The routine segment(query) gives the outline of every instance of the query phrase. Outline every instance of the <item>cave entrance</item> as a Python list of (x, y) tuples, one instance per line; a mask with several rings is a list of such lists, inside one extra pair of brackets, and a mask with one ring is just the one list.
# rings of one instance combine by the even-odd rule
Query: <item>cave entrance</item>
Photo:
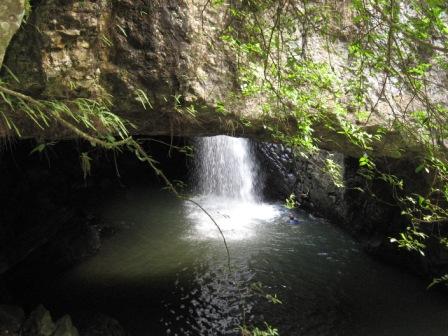
[[(206, 213), (169, 193), (148, 168), (126, 154), (115, 157), (99, 152), (85, 181), (79, 159), (84, 151), (82, 145), (72, 142), (50, 145), (47, 152), (29, 154), (36, 144), (16, 144), (14, 152), (4, 151), (2, 160), (3, 202), (11, 197), (11, 205), (1, 211), (8, 220), (22, 223), (20, 227), (8, 229), (2, 221), (2, 229), (10, 234), (8, 258), (28, 253), (3, 276), (13, 302), (30, 311), (41, 302), (57, 317), (69, 313), (82, 333), (90, 317), (100, 313), (116, 319), (134, 335), (189, 335), (240, 334), (238, 327), (245, 323), (259, 325), (266, 321), (278, 328), (283, 335), (302, 333), (313, 335), (377, 335), (386, 330), (413, 335), (444, 335), (447, 301), (423, 290), (423, 284), (408, 275), (389, 268), (365, 255), (360, 245), (324, 219), (314, 217), (304, 210), (295, 210), (300, 225), (289, 224), (289, 211), (281, 201), (265, 202), (258, 193), (267, 173), (256, 157), (257, 145), (245, 140), (223, 137), (210, 139), (155, 138), (147, 143), (154, 157), (172, 180), (189, 181), (191, 194), (221, 225), (230, 253), (230, 273), (221, 235)], [(195, 146), (201, 156), (199, 162), (185, 155), (188, 150), (170, 152), (170, 146)], [(230, 165), (227, 171), (221, 165)], [(407, 321), (406, 325), (396, 321)]]

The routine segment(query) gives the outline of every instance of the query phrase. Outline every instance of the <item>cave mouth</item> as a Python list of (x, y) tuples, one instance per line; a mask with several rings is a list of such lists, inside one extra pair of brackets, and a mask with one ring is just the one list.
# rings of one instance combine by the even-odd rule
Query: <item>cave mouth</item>
[[(173, 196), (147, 166), (128, 153), (89, 152), (91, 168), (85, 179), (79, 156), (91, 149), (72, 140), (48, 145), (42, 153), (34, 141), (23, 141), (6, 145), (1, 155), (1, 240), (1, 302), (21, 306), (28, 314), (42, 303), (56, 319), (68, 313), (83, 334), (88, 335), (92, 317), (105, 314), (117, 321), (133, 335), (189, 335), (240, 334), (238, 327), (244, 324), (263, 326), (264, 321), (278, 328), (281, 335), (378, 335), (390, 332), (397, 335), (445, 335), (448, 302), (433, 293), (425, 292), (423, 283), (413, 277), (384, 265), (363, 254), (361, 246), (323, 218), (317, 218), (301, 209), (294, 212), (301, 225), (290, 225), (289, 212), (279, 200), (266, 201), (262, 194), (271, 191), (275, 186), (262, 165), (244, 163), (248, 155), (255, 161), (257, 144), (247, 142), (243, 150), (241, 140), (224, 139), (223, 143), (211, 144), (205, 139), (159, 137), (146, 142), (146, 147), (171, 180), (187, 182), (193, 195), (223, 227), (230, 252), (231, 273), (227, 269), (227, 256), (219, 232), (206, 215), (191, 204)], [(197, 146), (202, 141), (202, 152), (210, 156), (199, 163), (173, 147)], [(230, 175), (214, 165), (218, 162), (229, 163), (240, 160)], [(217, 182), (223, 192), (233, 195), (231, 199), (216, 195), (206, 187)], [(222, 178), (203, 178), (203, 187), (196, 187), (209, 168)], [(218, 155), (217, 149), (227, 147), (235, 156)], [(254, 179), (250, 184), (237, 188), (248, 179)], [(235, 172), (244, 166), (251, 172)]]

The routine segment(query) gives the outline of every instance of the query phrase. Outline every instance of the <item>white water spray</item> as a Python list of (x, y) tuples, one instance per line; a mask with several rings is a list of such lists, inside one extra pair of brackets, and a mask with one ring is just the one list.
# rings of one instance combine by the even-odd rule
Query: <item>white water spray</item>
[(223, 197), (248, 203), (252, 203), (257, 200), (256, 189), (257, 167), (251, 154), (249, 140), (241, 138), (235, 138), (227, 136), (217, 136), (198, 139), (196, 147), (197, 153), (197, 172), (198, 190), (201, 195)]
[[(213, 217), (219, 225), (228, 240), (234, 240), (249, 239), (256, 234), (255, 226), (274, 217), (279, 214), (275, 207), (261, 202), (258, 193), (260, 183), (258, 179), (258, 167), (255, 160), (255, 156), (251, 153), (250, 143), (247, 139), (224, 136), (216, 136), (205, 138), (199, 138), (195, 144), (196, 154), (196, 189), (198, 194), (195, 198)], [(194, 229), (191, 233), (190, 238), (195, 239), (208, 239), (212, 238), (221, 239), (220, 235), (209, 218), (202, 212), (190, 207), (188, 215), (194, 225)]]

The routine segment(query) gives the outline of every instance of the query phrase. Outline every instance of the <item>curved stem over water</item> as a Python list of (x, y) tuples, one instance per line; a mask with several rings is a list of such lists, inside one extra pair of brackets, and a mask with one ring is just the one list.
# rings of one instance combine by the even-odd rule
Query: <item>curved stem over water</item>
[(227, 255), (228, 270), (231, 272), (230, 251), (228, 247), (226, 239), (224, 234), (221, 228), (210, 214), (210, 213), (203, 208), (200, 204), (193, 200), (192, 199), (180, 196), (180, 198), (192, 203), (201, 209), (212, 221), (219, 231), (224, 243), (226, 249)]
[[(156, 162), (132, 136), (130, 136), (118, 141), (114, 141), (110, 142), (91, 135), (82, 130), (78, 127), (65, 119), (57, 112), (53, 111), (50, 111), (53, 118), (58, 122), (68, 129), (77, 136), (89, 142), (105, 149), (117, 149), (124, 146), (128, 146), (132, 150), (133, 150), (138, 159), (149, 164), (149, 165), (158, 176), (160, 176), (167, 187), (176, 197), (182, 200), (190, 202), (202, 210), (211, 220), (217, 228), (223, 240), (226, 249), (228, 269), (230, 273), (231, 271), (230, 253), (224, 233), (218, 224), (208, 211), (207, 211), (197, 202), (187, 197), (180, 194), (165, 174), (156, 166)], [(0, 91), (8, 95), (16, 97), (36, 106), (48, 110), (50, 108), (42, 102), (22, 93), (12, 90), (0, 85)]]

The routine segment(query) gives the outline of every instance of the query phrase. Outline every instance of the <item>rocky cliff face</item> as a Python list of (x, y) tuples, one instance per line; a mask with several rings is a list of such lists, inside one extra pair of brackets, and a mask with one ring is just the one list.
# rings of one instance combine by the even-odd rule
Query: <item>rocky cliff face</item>
[[(81, 1), (71, 0), (34, 0), (30, 17), (9, 46), (5, 64), (19, 79), (19, 84), (4, 70), (3, 75), (10, 78), (7, 85), (37, 98), (69, 100), (78, 97), (106, 100), (112, 102), (112, 111), (136, 124), (135, 134), (156, 135), (173, 134), (187, 136), (196, 135), (233, 134), (262, 138), (270, 137), (264, 126), (266, 120), (261, 108), (263, 99), (242, 97), (237, 71), (238, 58), (221, 37), (230, 19), (222, 7), (204, 6), (204, 1), (96, 0)], [(319, 36), (307, 37), (308, 56), (317, 62), (330, 62), (335, 75), (344, 83), (350, 81), (350, 61), (347, 39), (350, 34), (351, 13), (346, 2), (334, 2), (335, 9), (342, 13), (344, 30), (338, 26), (331, 47)], [(392, 123), (391, 105), (378, 97), (382, 91), (380, 73), (378, 78), (371, 78), (370, 98), (375, 107), (367, 126)], [(329, 130), (322, 125), (314, 125), (315, 135), (320, 141), (320, 147), (359, 156), (359, 150), (335, 131)], [(412, 147), (410, 143), (397, 134), (387, 133), (374, 149), (382, 155), (396, 157), (404, 154), (399, 149)], [(387, 86), (395, 106), (414, 107), (409, 94), (404, 90), (399, 89), (399, 95), (393, 94), (397, 89)], [(43, 136), (52, 138), (74, 137), (60, 128), (52, 128)], [(281, 124), (288, 131), (296, 132), (295, 120)], [(29, 127), (23, 134), (30, 136), (41, 136), (35, 128)], [(151, 104), (142, 105), (138, 98), (146, 95)], [(6, 135), (7, 131), (1, 127), (0, 133)], [(433, 94), (438, 99), (445, 95)], [(9, 0), (11, 4), (21, 2)]]
[[(440, 276), (448, 271), (448, 255), (445, 249), (431, 239), (427, 242), (426, 256), (424, 257), (417, 253), (410, 253), (389, 242), (390, 238), (398, 236), (400, 232), (404, 232), (410, 224), (405, 217), (401, 215), (401, 208), (397, 205), (392, 196), (393, 192), (390, 185), (381, 180), (367, 181), (359, 174), (359, 165), (358, 160), (340, 153), (322, 150), (316, 154), (305, 157), (298, 156), (290, 149), (282, 145), (263, 143), (258, 143), (255, 148), (263, 165), (265, 180), (267, 187), (265, 193), (275, 199), (284, 199), (293, 193), (297, 196), (300, 207), (320, 216), (327, 218), (363, 243), (366, 250), (391, 262), (421, 274)], [(405, 181), (407, 193), (427, 191), (429, 184), (428, 178), (415, 173), (412, 162), (405, 160), (396, 160), (388, 158), (377, 163), (380, 167), (389, 171)], [(328, 158), (342, 166), (342, 180), (344, 187), (336, 186), (333, 179), (326, 171), (325, 162)], [(423, 228), (428, 235), (432, 235), (435, 226)], [(446, 227), (441, 225), (438, 229), (445, 231)]]
[[(10, 70), (19, 78), (20, 83), (10, 82), (16, 89), (38, 98), (69, 99), (79, 97), (110, 100), (116, 113), (134, 122), (140, 134), (196, 134), (241, 132), (243, 127), (240, 121), (241, 116), (250, 117), (250, 109), (242, 102), (238, 102), (238, 110), (231, 110), (225, 117), (216, 110), (217, 105), (229, 99), (231, 93), (237, 91), (235, 78), (234, 61), (219, 38), (219, 33), (226, 20), (223, 14), (209, 6), (205, 8), (201, 1), (169, 1), (127, 0), (105, 1), (43, 0), (36, 1), (31, 17), (11, 43), (5, 62)], [(136, 98), (144, 92), (152, 106), (144, 108)], [(259, 127), (254, 132), (261, 132)]]
[(25, 13), (24, 0), (4, 0), (0, 6), (0, 66), (2, 65), (4, 56), (6, 49), (9, 44), (11, 39), (16, 32), (19, 28)]

